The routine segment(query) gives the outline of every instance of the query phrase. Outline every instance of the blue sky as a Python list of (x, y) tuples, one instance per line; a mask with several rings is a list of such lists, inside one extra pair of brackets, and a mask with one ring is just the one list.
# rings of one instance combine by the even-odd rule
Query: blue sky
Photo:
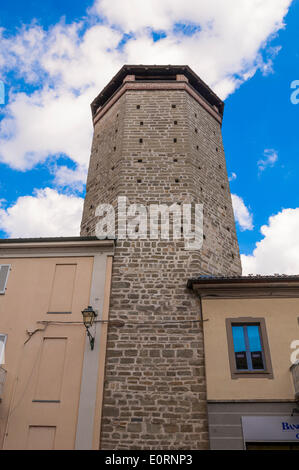
[[(299, 106), (291, 103), (291, 83), (299, 78), (299, 43), (298, 38), (299, 0), (241, 0), (227, 0), (225, 9), (220, 0), (213, 0), (204, 8), (194, 0), (144, 0), (142, 9), (136, 0), (86, 0), (78, 2), (67, 0), (22, 1), (15, 0), (2, 5), (0, 21), (0, 76), (6, 86), (6, 104), (0, 108), (0, 237), (62, 235), (78, 231), (92, 133), (89, 102), (124, 63), (149, 63), (188, 63), (225, 101), (223, 136), (231, 189), (233, 195), (239, 243), (245, 272), (299, 272), (299, 242), (295, 233), (299, 228), (299, 202), (298, 183), (299, 149), (298, 140)], [(58, 205), (66, 210), (63, 215), (57, 213)]]
[(16, 30), (24, 24), (29, 24), (34, 20), (46, 27), (56, 24), (60, 19), (61, 17), (65, 17), (67, 23), (71, 23), (79, 19), (86, 14), (87, 8), (91, 7), (93, 3), (93, 0), (80, 0), (80, 2), (71, 0), (45, 0), (41, 2), (38, 0), (29, 0), (25, 2), (22, 0), (14, 0), (10, 2), (5, 2), (5, 6), (1, 7), (1, 26), (12, 32), (16, 32)]
[[(241, 252), (251, 253), (257, 239), (261, 238), (259, 231), (260, 226), (266, 223), (270, 215), (278, 213), (282, 208), (294, 208), (299, 207), (298, 177), (299, 173), (299, 105), (292, 104), (290, 98), (292, 91), (290, 85), (299, 75), (299, 2), (295, 1), (285, 19), (286, 28), (280, 32), (272, 42), (274, 48), (277, 44), (282, 48), (275, 58), (273, 66), (273, 72), (265, 76), (259, 72), (251, 79), (246, 82), (233, 94), (226, 101), (223, 134), (229, 174), (233, 171), (237, 173), (237, 179), (231, 183), (231, 191), (241, 195), (254, 214), (254, 230), (238, 233)], [(256, 162), (263, 157), (264, 149), (275, 149), (278, 154), (277, 163), (271, 168), (267, 168), (259, 175)]]

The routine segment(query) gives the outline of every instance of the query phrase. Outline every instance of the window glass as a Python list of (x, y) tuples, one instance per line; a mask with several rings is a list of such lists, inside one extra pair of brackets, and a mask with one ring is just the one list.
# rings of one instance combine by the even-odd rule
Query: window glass
[(4, 364), (5, 360), (5, 359), (4, 355), (5, 351), (6, 335), (0, 334), (0, 367)]
[(241, 352), (239, 352), (235, 353), (236, 364), (236, 368), (239, 370), (246, 370), (250, 367), (248, 367), (247, 355), (245, 351)]
[(260, 351), (256, 352), (252, 352), (251, 355), (252, 369), (258, 370), (259, 369), (264, 369), (264, 366), (262, 352)]
[(248, 365), (246, 351), (245, 339), (243, 326), (232, 326), (233, 336), (234, 348), (235, 354), (236, 366), (238, 370), (247, 369), (248, 369)]
[(243, 326), (233, 326), (232, 328), (233, 336), (234, 348), (235, 352), (245, 351), (246, 349), (245, 344), (244, 331)]
[(249, 341), (249, 347), (250, 351), (262, 351), (260, 339), (259, 326), (257, 325), (248, 325), (247, 328), (248, 337)]
[(251, 356), (252, 369), (258, 370), (259, 369), (263, 369), (264, 367), (262, 354), (262, 350), (260, 336), (259, 326), (255, 325), (247, 325), (247, 330), (249, 345)]
[(236, 368), (239, 370), (263, 370), (265, 366), (264, 365), (264, 361), (262, 348), (260, 334), (260, 329), (259, 325), (245, 325), (232, 325), (232, 329), (233, 341), (235, 357)]

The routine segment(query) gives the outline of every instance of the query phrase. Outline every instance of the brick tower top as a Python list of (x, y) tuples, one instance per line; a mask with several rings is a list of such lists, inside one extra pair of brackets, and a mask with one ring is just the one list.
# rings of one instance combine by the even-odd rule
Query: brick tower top
[[(97, 122), (98, 118), (104, 106), (108, 105), (108, 109), (124, 93), (128, 90), (139, 90), (148, 89), (151, 83), (153, 90), (159, 89), (161, 90), (165, 89), (165, 82), (167, 82), (167, 89), (171, 88), (184, 90), (189, 92), (191, 96), (199, 101), (202, 106), (221, 122), (223, 117), (224, 103), (190, 67), (185, 65), (124, 65), (93, 101), (91, 105), (93, 119)], [(173, 82), (172, 87), (169, 82)]]
[[(94, 130), (81, 231), (82, 236), (95, 235), (99, 220), (98, 205), (111, 204), (117, 213), (119, 197), (126, 197), (129, 204), (141, 204), (147, 207), (157, 204), (168, 205), (203, 204), (203, 249), (193, 255), (199, 259), (196, 265), (196, 274), (240, 274), (241, 269), (238, 245), (221, 132), (224, 103), (188, 66), (174, 65), (124, 65), (91, 104)], [(136, 226), (136, 232), (140, 238), (144, 231)], [(119, 238), (117, 225), (114, 237)]]

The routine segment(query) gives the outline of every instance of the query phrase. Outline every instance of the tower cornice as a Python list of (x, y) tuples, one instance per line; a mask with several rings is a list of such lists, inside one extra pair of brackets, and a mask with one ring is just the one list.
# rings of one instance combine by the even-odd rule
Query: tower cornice
[(221, 123), (224, 109), (224, 102), (187, 66), (164, 66), (124, 65), (120, 70), (95, 99), (91, 105), (93, 120), (95, 124), (118, 99), (124, 93), (128, 90), (182, 90), (186, 91), (204, 107), (217, 121)]

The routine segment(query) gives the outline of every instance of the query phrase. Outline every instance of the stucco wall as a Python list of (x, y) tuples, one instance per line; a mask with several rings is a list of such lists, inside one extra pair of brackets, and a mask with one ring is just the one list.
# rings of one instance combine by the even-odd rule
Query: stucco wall
[[(10, 264), (11, 268), (8, 279), (5, 294), (0, 296), (0, 333), (7, 335), (4, 367), (7, 371), (7, 378), (4, 388), (3, 400), (0, 404), (0, 449), (99, 449), (107, 328), (109, 310), (113, 241), (61, 241), (57, 242), (2, 243), (0, 247), (0, 264)], [(97, 320), (107, 322), (94, 324), (90, 332), (95, 338), (94, 351), (90, 346), (83, 323), (81, 311), (91, 304), (97, 313)]]
[[(291, 374), (289, 369), (291, 365), (290, 356), (293, 351), (290, 346), (292, 341), (299, 340), (299, 326), (298, 321), (299, 313), (299, 299), (277, 298), (260, 299), (203, 299), (204, 335), (207, 383), (207, 394), (208, 400), (257, 400), (261, 399), (272, 400), (294, 400), (294, 389)], [(239, 318), (241, 317), (265, 318), (265, 320), (273, 371), (273, 379), (244, 377), (232, 380), (229, 361), (227, 336), (225, 318)]]

